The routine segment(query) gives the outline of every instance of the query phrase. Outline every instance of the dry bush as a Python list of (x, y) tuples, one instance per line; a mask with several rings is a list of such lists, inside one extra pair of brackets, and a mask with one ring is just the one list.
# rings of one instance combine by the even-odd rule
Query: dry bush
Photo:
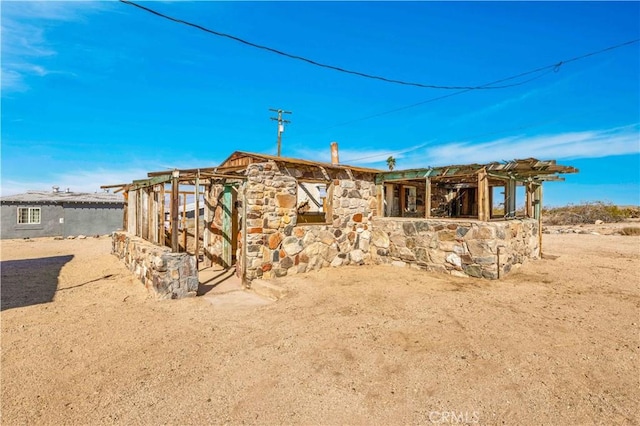
[(636, 236), (640, 235), (640, 227), (625, 227), (621, 229), (620, 232), (622, 235), (631, 236)]
[(543, 209), (543, 222), (548, 225), (564, 225), (591, 224), (598, 220), (608, 223), (616, 222), (620, 222), (637, 214), (637, 208), (633, 207), (629, 207), (621, 208), (615, 205), (597, 201), (595, 202), (589, 202), (577, 205), (570, 204), (566, 206), (547, 209)]

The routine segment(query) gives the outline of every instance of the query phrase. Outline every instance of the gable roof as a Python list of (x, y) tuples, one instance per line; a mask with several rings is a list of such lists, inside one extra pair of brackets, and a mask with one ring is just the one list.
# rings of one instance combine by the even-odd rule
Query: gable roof
[(291, 164), (293, 165), (323, 167), (333, 169), (349, 169), (356, 172), (373, 173), (379, 173), (384, 170), (378, 169), (361, 167), (342, 164), (337, 164), (286, 157), (240, 151), (235, 151), (226, 159), (222, 162), (218, 168), (220, 170), (236, 168), (242, 167), (243, 168), (250, 164), (258, 162), (272, 161)]
[(97, 193), (63, 192), (63, 191), (55, 192), (51, 191), (28, 191), (25, 193), (1, 197), (0, 203), (87, 203), (110, 204), (124, 204), (124, 198), (121, 194), (105, 193), (107, 192)]

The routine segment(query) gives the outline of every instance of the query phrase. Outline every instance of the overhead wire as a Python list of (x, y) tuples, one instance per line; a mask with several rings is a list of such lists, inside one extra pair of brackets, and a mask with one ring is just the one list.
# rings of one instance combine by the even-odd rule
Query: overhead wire
[[(571, 62), (580, 58), (575, 58), (550, 65), (509, 78), (478, 86), (460, 86), (438, 85), (400, 80), (348, 69), (333, 65), (322, 63), (315, 60), (249, 41), (233, 35), (211, 29), (188, 21), (173, 17), (129, 0), (119, 0), (120, 2), (140, 9), (157, 16), (170, 21), (195, 28), (202, 31), (221, 37), (227, 38), (246, 45), (280, 55), (288, 58), (305, 62), (316, 66), (362, 77), (397, 84), (431, 89), (454, 90), (478, 90), (501, 89), (515, 86), (513, 85), (495, 86), (497, 83), (540, 71), (549, 68), (558, 68), (564, 63)], [(616, 46), (612, 46), (606, 50), (616, 48)]]

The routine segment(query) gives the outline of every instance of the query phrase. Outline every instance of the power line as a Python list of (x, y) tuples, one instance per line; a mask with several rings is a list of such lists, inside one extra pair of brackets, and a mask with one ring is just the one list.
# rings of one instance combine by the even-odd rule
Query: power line
[[(501, 89), (511, 87), (514, 85), (498, 86), (494, 85), (502, 80), (479, 86), (448, 86), (428, 84), (407, 81), (389, 78), (363, 72), (351, 70), (345, 68), (323, 63), (301, 56), (289, 53), (270, 47), (251, 42), (230, 34), (217, 31), (191, 22), (176, 18), (170, 16), (128, 0), (120, 0), (122, 3), (133, 6), (162, 18), (181, 24), (192, 27), (217, 36), (227, 38), (246, 45), (274, 53), (282, 56), (301, 61), (320, 67), (358, 76), (396, 84), (425, 88), (449, 90), (478, 90)], [(550, 67), (558, 68), (564, 63), (560, 62), (520, 75), (520, 76), (543, 70)], [(576, 59), (564, 61), (566, 63)]]
[[(554, 64), (541, 67), (512, 76), (481, 85), (480, 87), (490, 86), (546, 70), (548, 71), (544, 73), (521, 82), (505, 86), (499, 86), (503, 88), (519, 86), (530, 82), (540, 78), (552, 72), (559, 72), (561, 66), (565, 64), (573, 62), (632, 44), (637, 43), (640, 39), (636, 39), (611, 46), (558, 62)], [(339, 123), (314, 131), (302, 134), (307, 135), (334, 128), (339, 127), (401, 111), (454, 96), (469, 92), (475, 89), (466, 89), (451, 93), (439, 96), (415, 103), (399, 107), (389, 110), (377, 113), (363, 117)]]

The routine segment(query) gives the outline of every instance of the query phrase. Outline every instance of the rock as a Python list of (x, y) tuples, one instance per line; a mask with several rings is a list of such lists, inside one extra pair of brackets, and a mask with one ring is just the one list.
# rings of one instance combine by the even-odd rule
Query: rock
[(354, 263), (360, 265), (364, 263), (363, 254), (362, 250), (357, 249), (356, 250), (352, 250), (349, 254), (350, 260)]
[(386, 232), (377, 229), (372, 231), (371, 236), (371, 244), (378, 248), (388, 249), (390, 244), (390, 239)]
[(85, 239), (88, 238), (84, 235), (78, 235), (77, 238), (80, 239)]
[(75, 239), (75, 236), (71, 236), (71, 235), (66, 238), (68, 239)]
[(464, 270), (465, 273), (470, 276), (478, 278), (481, 278), (483, 273), (482, 268), (478, 265), (465, 265)]
[(391, 264), (392, 266), (399, 267), (405, 267), (406, 265), (406, 263), (401, 261), (392, 261)]
[(450, 254), (446, 256), (446, 261), (457, 267), (461, 267), (462, 265), (461, 259), (460, 256), (454, 253), (450, 253)]
[(333, 267), (337, 267), (342, 265), (344, 260), (339, 256), (339, 255), (335, 257), (331, 263), (332, 268)]
[(299, 253), (303, 248), (301, 243), (299, 239), (295, 237), (286, 237), (282, 242), (282, 247), (288, 256), (293, 256)]
[(281, 233), (277, 232), (277, 233), (272, 234), (269, 236), (268, 245), (271, 250), (278, 248), (283, 239)]
[(597, 220), (593, 223), (596, 225), (600, 225), (604, 223), (602, 220)]
[(65, 239), (61, 236), (58, 236), (54, 237), (54, 240), (61, 240)]

